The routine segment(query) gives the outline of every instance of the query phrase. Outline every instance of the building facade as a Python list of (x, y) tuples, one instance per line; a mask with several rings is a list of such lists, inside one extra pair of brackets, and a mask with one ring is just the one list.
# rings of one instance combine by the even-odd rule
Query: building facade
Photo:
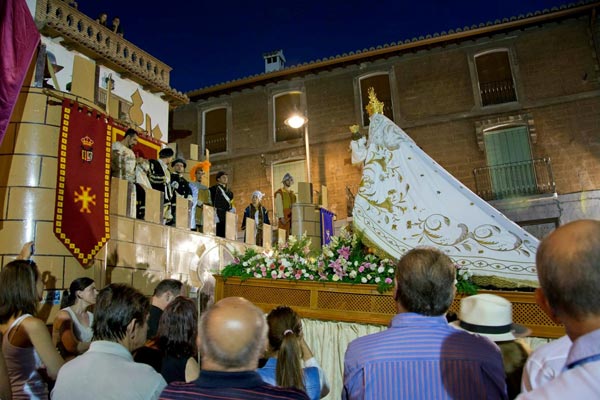
[[(178, 133), (177, 142), (185, 147), (192, 142), (211, 152), (212, 171), (223, 170), (229, 172), (234, 192), (242, 205), (255, 189), (267, 193), (264, 203), (271, 206), (273, 192), (280, 184), (275, 177), (289, 169), (297, 174), (296, 181), (312, 181), (316, 197), (322, 184), (328, 188), (328, 207), (342, 220), (348, 217), (361, 176), (360, 168), (350, 165), (350, 125), (358, 124), (362, 133), (368, 132), (367, 88), (374, 87), (380, 100), (386, 103), (384, 113), (409, 134), (421, 148), (469, 188), (536, 235), (541, 236), (557, 225), (582, 217), (600, 218), (600, 31), (597, 11), (600, 3), (594, 2), (536, 13), (380, 46), (188, 92), (191, 102), (174, 110), (172, 126)], [(309, 119), (305, 128), (291, 129), (283, 122), (298, 111)], [(307, 176), (306, 160), (309, 159), (311, 177)]]

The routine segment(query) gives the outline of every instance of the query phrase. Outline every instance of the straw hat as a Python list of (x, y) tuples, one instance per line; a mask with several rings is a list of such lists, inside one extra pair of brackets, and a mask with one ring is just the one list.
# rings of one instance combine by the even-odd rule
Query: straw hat
[(459, 320), (451, 323), (454, 327), (484, 336), (496, 342), (507, 341), (513, 340), (520, 337), (528, 336), (531, 332), (529, 328), (512, 322), (512, 305), (509, 301), (502, 297), (490, 294), (480, 294), (462, 298), (460, 306)]

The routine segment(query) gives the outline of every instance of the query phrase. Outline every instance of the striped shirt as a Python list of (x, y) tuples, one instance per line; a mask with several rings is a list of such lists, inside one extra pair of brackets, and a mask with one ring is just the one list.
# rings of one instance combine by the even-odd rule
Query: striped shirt
[(231, 372), (209, 371), (203, 370), (197, 380), (191, 383), (175, 382), (168, 385), (161, 394), (160, 399), (169, 400), (195, 400), (199, 399), (226, 400), (235, 400), (240, 399), (249, 400), (274, 399), (278, 400), (287, 399), (293, 399), (308, 400), (307, 394), (297, 389), (276, 387), (266, 383), (262, 379), (259, 374), (253, 371), (235, 372)]
[(358, 338), (350, 343), (346, 352), (344, 363), (344, 382), (343, 399), (477, 399), (507, 399), (505, 377), (500, 351), (497, 346), (486, 338), (459, 330), (449, 325), (444, 316), (429, 317), (413, 313), (401, 313), (394, 317), (388, 330)]

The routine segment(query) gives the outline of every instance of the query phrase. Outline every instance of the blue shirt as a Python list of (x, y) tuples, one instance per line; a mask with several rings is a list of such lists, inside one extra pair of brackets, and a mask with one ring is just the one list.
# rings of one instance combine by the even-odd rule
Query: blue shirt
[(600, 362), (597, 358), (600, 354), (600, 328), (576, 339), (571, 346), (566, 363), (567, 370), (563, 371), (560, 375), (551, 381), (528, 393), (520, 395), (517, 399), (521, 400), (536, 399), (596, 399), (600, 398)]
[[(322, 378), (320, 380), (320, 367), (314, 366), (303, 368), (304, 378), (304, 382), (307, 394), (311, 400), (317, 400), (321, 398), (322, 387), (324, 383)], [(262, 378), (265, 382), (275, 386), (277, 385), (276, 380), (276, 376), (277, 358), (269, 358), (267, 362), (263, 367), (256, 370), (256, 371)]]
[(350, 343), (346, 352), (344, 363), (344, 386), (342, 399), (475, 399), (507, 399), (504, 370), (500, 350), (496, 345), (486, 338), (459, 330), (449, 325), (444, 316), (429, 317), (413, 313), (403, 313), (395, 315), (388, 330), (358, 338)]
[(197, 380), (189, 383), (179, 382), (173, 382), (167, 386), (160, 396), (160, 400), (194, 400), (209, 399), (214, 400), (218, 399), (229, 400), (265, 400), (269, 399), (278, 400), (286, 399), (309, 400), (305, 393), (296, 389), (275, 387), (269, 384), (265, 383), (257, 373), (253, 371), (231, 372), (224, 372), (203, 370)]

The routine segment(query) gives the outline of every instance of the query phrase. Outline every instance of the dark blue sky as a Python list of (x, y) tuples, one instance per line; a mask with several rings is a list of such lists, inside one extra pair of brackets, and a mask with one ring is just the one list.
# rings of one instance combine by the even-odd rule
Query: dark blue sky
[(126, 39), (171, 66), (171, 87), (184, 92), (264, 72), (262, 53), (283, 48), (288, 66), (374, 46), (494, 20), (567, 4), (567, 0), (417, 0), (376, 1), (334, 0), (285, 2), (268, 0), (260, 1), (142, 0), (79, 0), (79, 10), (94, 18), (102, 11), (108, 12), (109, 23), (115, 15), (120, 17)]

